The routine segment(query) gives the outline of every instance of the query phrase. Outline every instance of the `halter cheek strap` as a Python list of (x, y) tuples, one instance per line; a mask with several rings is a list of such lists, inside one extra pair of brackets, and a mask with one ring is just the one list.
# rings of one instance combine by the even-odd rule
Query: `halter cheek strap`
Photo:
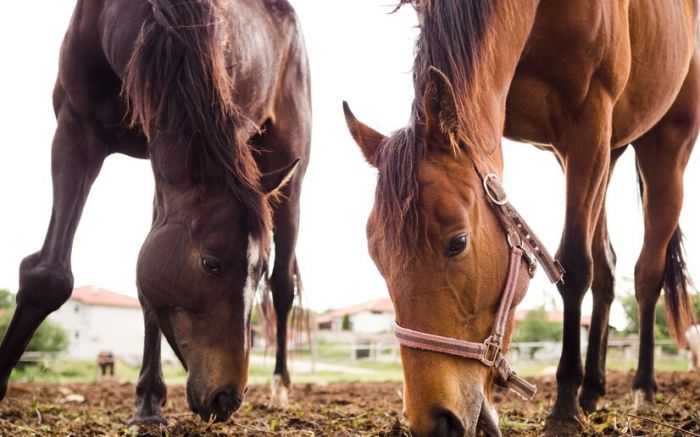
[(513, 232), (517, 233), (521, 240), (524, 254), (527, 258), (531, 276), (533, 277), (537, 262), (542, 266), (551, 283), (557, 283), (563, 280), (564, 269), (559, 262), (550, 255), (541, 241), (518, 212), (508, 200), (500, 179), (493, 173), (489, 173), (482, 177), (484, 189), (487, 197), (502, 225), (508, 234), (509, 240)]
[(510, 367), (503, 353), (503, 343), (506, 323), (510, 312), (513, 308), (513, 302), (523, 258), (527, 261), (529, 274), (533, 276), (537, 261), (542, 265), (550, 280), (554, 283), (561, 281), (564, 271), (560, 264), (552, 258), (542, 244), (516, 210), (508, 201), (499, 179), (494, 173), (488, 173), (482, 178), (485, 191), (488, 199), (507, 234), (507, 240), (511, 249), (508, 274), (495, 322), (491, 334), (484, 342), (478, 343), (416, 331), (399, 326), (395, 321), (393, 325), (395, 336), (402, 346), (457, 356), (478, 361), (487, 367), (495, 369), (501, 383), (525, 399), (530, 401), (537, 390), (536, 386), (519, 377)]

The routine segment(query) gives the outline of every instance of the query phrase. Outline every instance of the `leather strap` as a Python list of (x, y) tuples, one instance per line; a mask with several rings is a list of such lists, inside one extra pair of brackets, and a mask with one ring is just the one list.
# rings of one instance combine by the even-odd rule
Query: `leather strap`
[(401, 327), (395, 321), (393, 325), (395, 335), (399, 343), (403, 346), (458, 356), (479, 361), (489, 368), (495, 368), (500, 379), (506, 386), (527, 400), (531, 400), (538, 388), (521, 378), (510, 368), (505, 357), (502, 352), (504, 330), (516, 291), (517, 281), (522, 263), (523, 254), (520, 248), (513, 246), (511, 252), (508, 276), (492, 333), (483, 343), (470, 342), (453, 338), (426, 333)]
[(502, 352), (505, 327), (509, 314), (513, 307), (513, 301), (517, 286), (517, 281), (523, 258), (527, 259), (529, 274), (533, 275), (537, 259), (553, 284), (562, 280), (564, 271), (559, 262), (553, 259), (539, 239), (508, 200), (500, 180), (494, 173), (482, 173), (472, 155), (472, 161), (478, 174), (482, 179), (486, 195), (506, 233), (508, 243), (511, 248), (508, 275), (491, 335), (482, 343), (470, 342), (458, 339), (426, 333), (405, 328), (394, 322), (393, 327), (396, 338), (402, 346), (458, 356), (479, 361), (486, 366), (496, 370), (501, 383), (525, 399), (530, 401), (537, 391), (536, 386), (519, 377), (510, 367)]
[(503, 226), (506, 233), (510, 235), (513, 231), (517, 232), (523, 242), (523, 249), (528, 259), (530, 275), (534, 275), (535, 264), (532, 259), (532, 255), (542, 266), (551, 282), (556, 283), (563, 281), (564, 270), (560, 263), (550, 255), (543, 244), (518, 212), (509, 202), (504, 188), (499, 177), (489, 169), (489, 166), (483, 163), (479, 156), (475, 154), (471, 146), (465, 142), (461, 142), (461, 146), (470, 158), (476, 172), (482, 181), (487, 197)]
[(488, 173), (483, 179), (484, 186), (487, 196), (504, 228), (508, 232), (516, 231), (519, 236), (527, 253), (533, 255), (543, 268), (551, 283), (557, 283), (563, 280), (564, 270), (560, 263), (551, 256), (541, 241), (523, 218), (507, 199), (507, 196), (500, 180), (494, 173)]

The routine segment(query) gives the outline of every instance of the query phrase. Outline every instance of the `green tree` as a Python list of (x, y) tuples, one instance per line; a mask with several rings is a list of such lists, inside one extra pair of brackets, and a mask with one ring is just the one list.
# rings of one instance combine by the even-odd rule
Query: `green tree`
[[(57, 325), (48, 321), (44, 321), (39, 327), (30, 341), (27, 347), (26, 351), (59, 352), (65, 350), (69, 344), (69, 340), (67, 332)], [(15, 299), (14, 294), (5, 289), (0, 289), (0, 333), (4, 336), (15, 308)]]
[(543, 306), (535, 309), (529, 310), (524, 319), (518, 323), (517, 331), (513, 338), (513, 342), (527, 342), (550, 341), (560, 341), (562, 337), (562, 324), (558, 322), (551, 322), (547, 320), (547, 310)]
[(352, 329), (352, 322), (349, 315), (345, 314), (342, 319), (341, 329), (345, 331), (353, 330)]
[(4, 289), (0, 289), (0, 312), (4, 312), (5, 310), (9, 310), (13, 308), (15, 304), (15, 295), (8, 290)]
[[(627, 318), (628, 322), (624, 332), (628, 334), (637, 334), (639, 331), (639, 320), (638, 305), (635, 297), (633, 293), (628, 293), (622, 297), (621, 302)], [(657, 303), (655, 310), (656, 317), (655, 334), (655, 339), (668, 339), (670, 336), (663, 295), (662, 295)], [(696, 315), (700, 315), (700, 300), (694, 297), (692, 299), (694, 306)]]

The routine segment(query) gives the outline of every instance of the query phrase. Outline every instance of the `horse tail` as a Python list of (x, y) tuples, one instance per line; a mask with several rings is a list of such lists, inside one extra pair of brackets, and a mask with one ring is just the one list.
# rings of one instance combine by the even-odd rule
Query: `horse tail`
[[(312, 348), (312, 328), (310, 311), (305, 308), (302, 301), (303, 291), (303, 283), (297, 261), (295, 259), (293, 268), (294, 274), (294, 297), (291, 310), (290, 311), (288, 325), (291, 330), (291, 337), (292, 341), (298, 348), (302, 346), (304, 339), (304, 335), (306, 335), (309, 347)], [(276, 344), (277, 318), (273, 303), (272, 288), (267, 263), (264, 267), (263, 280), (264, 281), (260, 289), (261, 292), (259, 309), (264, 328), (264, 333), (267, 346)]]
[[(691, 296), (688, 290), (692, 285), (692, 280), (688, 271), (685, 259), (685, 252), (683, 242), (683, 234), (678, 224), (667, 246), (663, 282), (665, 306), (669, 331), (681, 347), (687, 347), (687, 341), (685, 334), (687, 327), (695, 323), (696, 317)], [(636, 169), (641, 199), (643, 199), (645, 187), (637, 164)]]
[(312, 328), (310, 311), (304, 307), (303, 296), (303, 283), (297, 259), (294, 260), (294, 277), (295, 297), (292, 312), (292, 317), (290, 323), (294, 342), (299, 349), (303, 344), (304, 335), (306, 335), (309, 347), (312, 348)]
[(663, 285), (665, 292), (665, 303), (670, 332), (681, 347), (687, 346), (687, 340), (685, 336), (686, 329), (697, 321), (691, 296), (687, 289), (693, 285), (686, 265), (683, 243), (683, 234), (679, 225), (672, 236), (667, 248)]

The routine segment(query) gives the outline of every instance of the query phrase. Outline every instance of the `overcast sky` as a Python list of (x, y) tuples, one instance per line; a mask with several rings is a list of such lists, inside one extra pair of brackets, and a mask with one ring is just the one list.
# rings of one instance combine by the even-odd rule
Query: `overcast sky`
[[(348, 100), (358, 118), (386, 134), (406, 124), (413, 95), (411, 73), (416, 20), (414, 11), (408, 7), (390, 16), (392, 0), (292, 0), (303, 25), (312, 69), (314, 122), (311, 162), (304, 185), (301, 226), (297, 253), (306, 289), (307, 304), (316, 310), (337, 307), (387, 295), (385, 286), (366, 252), (365, 222), (373, 200), (376, 174), (366, 163), (347, 132), (341, 110), (341, 100)], [(18, 283), (18, 264), (24, 256), (41, 248), (51, 209), (50, 146), (55, 124), (51, 103), (51, 93), (57, 70), (58, 50), (76, 0), (42, 0), (30, 2), (4, 2), (0, 9), (4, 24), (0, 28), (0, 140), (0, 286), (16, 290)], [(120, 156), (109, 157), (92, 191), (76, 236), (72, 261), (76, 286), (92, 284), (135, 297), (135, 267), (137, 254), (150, 226), (153, 179), (148, 162)], [(505, 141), (504, 148), (506, 163), (504, 180), (511, 199), (553, 253), (556, 249), (562, 227), (564, 205), (563, 178), (554, 157), (529, 145)], [(617, 278), (631, 278), (642, 240), (642, 220), (634, 172), (634, 156), (630, 149), (620, 161), (607, 199), (611, 236), (618, 255)], [(699, 164), (696, 152), (686, 174), (686, 200), (681, 221), (686, 234), (690, 268), (695, 272), (700, 252)], [(522, 306), (530, 307), (554, 301), (561, 306), (557, 291), (538, 273)], [(618, 281), (622, 288), (629, 289), (626, 281)], [(619, 306), (613, 316), (619, 321)]]

